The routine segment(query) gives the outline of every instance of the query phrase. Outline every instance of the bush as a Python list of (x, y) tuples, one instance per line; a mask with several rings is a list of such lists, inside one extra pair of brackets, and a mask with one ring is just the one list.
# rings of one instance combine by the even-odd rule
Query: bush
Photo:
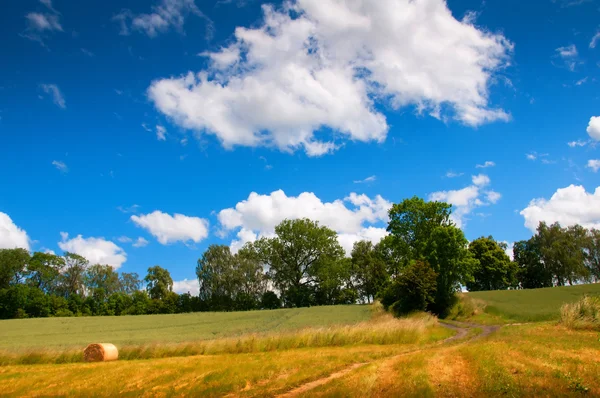
[(417, 261), (407, 267), (402, 273), (383, 293), (381, 299), (383, 305), (391, 310), (394, 314), (399, 316), (418, 311), (426, 311), (434, 303), (437, 284), (437, 275), (427, 262)]
[(560, 322), (567, 327), (574, 329), (579, 329), (600, 330), (600, 297), (585, 296), (580, 301), (569, 304), (565, 304), (561, 307), (560, 314), (561, 312)]
[(458, 299), (454, 306), (450, 308), (449, 312), (446, 318), (449, 319), (456, 320), (468, 318), (479, 314), (485, 311), (486, 305), (484, 301), (479, 299), (475, 299), (469, 296), (468, 293), (458, 294)]
[(57, 310), (54, 316), (57, 317), (72, 317), (74, 316), (73, 312), (68, 309), (64, 308), (60, 308), (62, 309)]

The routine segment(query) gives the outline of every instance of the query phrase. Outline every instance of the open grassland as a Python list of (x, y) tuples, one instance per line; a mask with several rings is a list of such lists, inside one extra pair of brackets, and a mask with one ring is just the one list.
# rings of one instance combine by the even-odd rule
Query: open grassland
[[(455, 319), (464, 319), (465, 315), (475, 322), (486, 323), (503, 323), (553, 321), (560, 319), (560, 310), (563, 304), (576, 302), (586, 295), (595, 296), (600, 296), (600, 283), (583, 285), (523, 290), (510, 290), (462, 293), (463, 304), (469, 309)], [(472, 309), (476, 314), (472, 317)]]
[[(446, 337), (449, 333), (438, 326), (436, 318), (424, 314), (405, 319), (397, 319), (375, 307), (370, 307), (370, 320), (357, 323), (307, 327), (295, 330), (276, 331), (276, 329), (259, 333), (244, 334), (236, 337), (178, 342), (123, 345), (119, 345), (119, 358), (126, 360), (173, 357), (181, 357), (199, 355), (234, 354), (260, 352), (269, 352), (312, 347), (334, 347), (364, 345), (418, 344)], [(0, 350), (0, 365), (15, 364), (69, 363), (83, 361), (82, 349), (85, 345), (73, 348), (50, 347), (46, 348), (34, 347)], [(328, 309), (335, 310), (334, 306)], [(101, 341), (109, 341), (105, 338)]]
[(339, 306), (240, 312), (218, 313), (197, 313), (189, 314), (104, 317), (20, 319), (0, 321), (0, 349), (67, 348), (84, 346), (92, 342), (110, 342), (119, 346), (159, 343), (174, 343), (233, 337), (255, 333), (291, 331), (309, 327), (325, 327), (335, 325), (355, 324), (370, 319), (373, 311), (371, 306), (346, 305)]
[(586, 331), (572, 331), (551, 322), (516, 326), (505, 326), (489, 336), (472, 340), (468, 337), (446, 343), (419, 342), (412, 344), (364, 345), (337, 347), (294, 349), (265, 353), (228, 354), (87, 364), (39, 365), (0, 366), (0, 391), (8, 395), (151, 396), (275, 396), (288, 393), (292, 396), (376, 396), (576, 396), (587, 392), (591, 396), (600, 396), (600, 344), (597, 333)]

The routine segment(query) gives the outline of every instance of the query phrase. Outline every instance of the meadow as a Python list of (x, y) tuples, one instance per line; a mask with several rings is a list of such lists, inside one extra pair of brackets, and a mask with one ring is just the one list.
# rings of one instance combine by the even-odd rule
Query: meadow
[[(600, 396), (600, 334), (592, 330), (573, 330), (558, 322), (561, 304), (579, 300), (584, 294), (597, 295), (600, 289), (599, 284), (537, 290), (470, 293), (463, 295), (463, 300), (478, 301), (482, 312), (462, 320), (480, 323), (478, 319), (503, 325), (490, 327), (454, 322), (452, 328), (444, 327), (433, 317), (423, 314), (396, 320), (376, 306), (316, 307), (292, 310), (260, 311), (245, 313), (211, 313), (184, 315), (124, 317), (129, 325), (119, 327), (113, 318), (50, 319), (32, 320), (39, 329), (34, 337), (30, 334), (21, 346), (12, 350), (15, 355), (34, 354), (47, 335), (53, 336), (54, 350), (71, 352), (74, 342), (67, 337), (57, 337), (61, 325), (52, 322), (68, 321), (72, 335), (82, 339), (99, 337), (103, 342), (103, 321), (109, 326), (104, 336), (121, 337), (122, 360), (105, 363), (58, 363), (36, 364), (7, 360), (0, 368), (0, 395), (141, 396), (349, 396), (353, 397), (424, 396)], [(0, 329), (6, 336), (11, 324), (19, 324), (25, 331), (28, 320), (0, 321)], [(160, 325), (162, 316), (174, 321), (173, 328), (163, 331)], [(138, 340), (131, 340), (126, 330), (134, 330)], [(72, 357), (68, 362), (78, 362), (78, 357)]]

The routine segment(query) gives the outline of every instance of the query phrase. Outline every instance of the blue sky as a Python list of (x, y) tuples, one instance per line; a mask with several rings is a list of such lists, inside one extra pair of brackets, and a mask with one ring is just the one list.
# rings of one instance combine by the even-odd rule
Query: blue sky
[[(25, 0), (4, 2), (0, 26), (0, 153), (0, 247), (25, 247), (31, 250), (75, 251), (128, 272), (144, 274), (147, 267), (158, 264), (169, 269), (175, 280), (194, 279), (195, 262), (210, 243), (240, 244), (266, 234), (283, 218), (310, 216), (339, 231), (344, 248), (361, 238), (376, 240), (382, 236), (388, 205), (414, 195), (453, 202), (457, 220), (470, 240), (486, 234), (508, 243), (529, 237), (539, 220), (600, 227), (599, 153), (600, 127), (599, 84), (600, 52), (600, 5), (597, 1), (557, 0), (518, 1), (356, 0), (351, 2), (302, 0), (288, 2), (171, 0), (82, 2)], [(180, 291), (194, 286), (180, 282)]]

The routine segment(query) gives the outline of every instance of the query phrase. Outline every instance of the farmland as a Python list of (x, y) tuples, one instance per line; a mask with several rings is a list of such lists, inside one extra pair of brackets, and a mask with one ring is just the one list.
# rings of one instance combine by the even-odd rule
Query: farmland
[[(407, 396), (558, 396), (600, 393), (600, 337), (597, 331), (573, 331), (556, 322), (561, 303), (575, 301), (584, 294), (597, 294), (597, 284), (572, 287), (516, 291), (469, 293), (467, 298), (485, 303), (483, 312), (467, 320), (497, 321), (505, 326), (479, 327), (457, 322), (453, 329), (444, 328), (432, 317), (421, 315), (397, 320), (373, 306), (314, 307), (301, 309), (234, 313), (206, 313), (182, 315), (119, 317), (127, 323), (122, 326), (111, 317), (6, 321), (0, 322), (3, 337), (18, 334), (9, 327), (16, 323), (24, 334), (29, 322), (36, 322), (36, 332), (31, 331), (12, 352), (24, 354), (39, 351), (39, 341), (50, 340), (49, 350), (73, 350), (78, 341), (94, 338), (117, 343), (124, 354), (120, 361), (94, 364), (74, 363), (7, 364), (0, 367), (0, 389), (6, 395), (61, 395), (138, 396), (142, 394), (168, 396), (200, 395), (205, 396), (387, 396), (400, 394)], [(56, 336), (62, 324), (52, 322), (68, 322), (70, 335), (63, 337)], [(160, 317), (166, 317), (170, 328), (161, 329)], [(518, 324), (505, 324), (516, 320), (537, 322)], [(194, 347), (201, 347), (205, 351), (193, 352)], [(138, 339), (129, 338), (129, 329)], [(167, 348), (188, 347), (178, 351)], [(73, 356), (68, 362), (79, 362)], [(136, 352), (134, 347), (147, 347)]]

